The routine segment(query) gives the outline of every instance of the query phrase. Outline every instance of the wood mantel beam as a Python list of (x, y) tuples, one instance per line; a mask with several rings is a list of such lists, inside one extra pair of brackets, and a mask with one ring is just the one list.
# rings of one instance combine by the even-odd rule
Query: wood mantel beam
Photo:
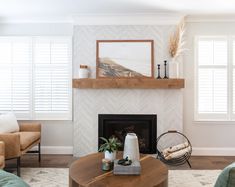
[(114, 89), (112, 88), (123, 89), (177, 89), (184, 88), (185, 86), (185, 80), (183, 79), (141, 79), (136, 78), (126, 79), (122, 78), (114, 79), (92, 79), (89, 78), (85, 79), (73, 79), (73, 88), (86, 89)]

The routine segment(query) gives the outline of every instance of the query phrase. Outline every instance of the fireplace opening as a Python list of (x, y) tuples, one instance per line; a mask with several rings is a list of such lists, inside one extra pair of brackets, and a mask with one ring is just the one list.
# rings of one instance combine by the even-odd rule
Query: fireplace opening
[[(118, 138), (124, 146), (124, 143), (125, 137), (127, 133), (132, 133), (134, 132), (138, 136), (140, 153), (145, 153), (152, 154), (156, 153), (156, 145), (157, 123), (157, 115), (134, 114), (99, 114), (98, 117), (98, 137), (102, 137), (108, 138), (114, 136)], [(98, 143), (99, 141), (99, 147), (103, 142), (99, 138)], [(122, 148), (119, 150), (123, 150), (123, 146)]]

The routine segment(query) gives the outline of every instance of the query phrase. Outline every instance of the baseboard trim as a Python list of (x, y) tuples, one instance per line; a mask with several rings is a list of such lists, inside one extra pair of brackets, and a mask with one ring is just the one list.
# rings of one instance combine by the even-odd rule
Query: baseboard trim
[[(71, 146), (41, 146), (41, 153), (44, 154), (64, 154), (69, 155), (73, 154), (73, 147)], [(35, 149), (37, 149), (36, 146)]]
[[(220, 148), (204, 147), (193, 147), (192, 155), (195, 156), (235, 156), (235, 148), (231, 147)], [(73, 146), (41, 146), (41, 153), (44, 154), (61, 154), (72, 155), (73, 153)]]
[(195, 156), (235, 156), (235, 148), (231, 147), (220, 148), (204, 147), (193, 147), (192, 155)]

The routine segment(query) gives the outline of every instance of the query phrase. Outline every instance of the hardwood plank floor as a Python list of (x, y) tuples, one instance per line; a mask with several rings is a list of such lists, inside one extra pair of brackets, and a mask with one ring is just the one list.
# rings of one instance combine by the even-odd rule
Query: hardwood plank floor
[[(58, 168), (68, 168), (73, 161), (77, 159), (71, 155), (41, 155), (41, 163), (38, 162), (38, 158), (37, 154), (27, 154), (21, 157), (21, 167), (39, 167)], [(6, 163), (6, 167), (14, 167), (16, 164), (16, 159), (11, 159), (13, 160), (7, 160)]]
[[(222, 169), (229, 165), (230, 164), (234, 162), (235, 162), (235, 157), (233, 156), (234, 157), (225, 156), (227, 157), (217, 156), (192, 156), (190, 159), (190, 163), (192, 167), (191, 169), (198, 170), (213, 170)], [(168, 167), (171, 169), (190, 169), (188, 165), (187, 164), (183, 164), (185, 165), (174, 167)]]
[[(21, 166), (24, 167), (42, 167), (63, 168), (68, 168), (72, 162), (79, 158), (76, 158), (71, 155), (42, 155), (42, 159), (40, 164), (38, 161), (38, 159), (37, 155), (29, 154), (27, 154), (22, 157), (21, 162)], [(205, 169), (211, 170), (212, 169), (222, 169), (228, 165), (234, 162), (235, 162), (235, 156), (231, 157), (231, 156), (227, 157), (215, 156), (193, 156), (190, 158), (190, 162), (192, 166), (192, 169), (204, 170)], [(14, 167), (16, 163), (16, 160), (9, 160), (5, 163), (7, 167)], [(175, 167), (169, 166), (170, 169), (190, 169), (188, 165), (184, 164), (185, 165)]]

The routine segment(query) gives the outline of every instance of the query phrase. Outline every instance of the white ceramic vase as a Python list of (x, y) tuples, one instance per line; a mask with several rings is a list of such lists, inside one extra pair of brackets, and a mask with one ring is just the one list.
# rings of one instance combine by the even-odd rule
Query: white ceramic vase
[(80, 80), (82, 78), (88, 78), (89, 77), (89, 73), (88, 69), (82, 68), (80, 68), (79, 71), (79, 76)]
[(179, 78), (179, 62), (172, 59), (173, 60), (169, 61), (169, 78)]
[(109, 151), (105, 151), (104, 153), (105, 155), (105, 159), (107, 159), (113, 162), (116, 158), (116, 151), (110, 153)]
[(133, 161), (139, 161), (140, 158), (139, 153), (139, 149), (138, 138), (135, 133), (128, 133), (125, 138), (124, 148), (123, 157), (124, 158), (128, 157), (130, 159)]
[(88, 66), (86, 65), (80, 65), (79, 73), (79, 77), (80, 79), (84, 78), (88, 78), (89, 77), (89, 73)]

